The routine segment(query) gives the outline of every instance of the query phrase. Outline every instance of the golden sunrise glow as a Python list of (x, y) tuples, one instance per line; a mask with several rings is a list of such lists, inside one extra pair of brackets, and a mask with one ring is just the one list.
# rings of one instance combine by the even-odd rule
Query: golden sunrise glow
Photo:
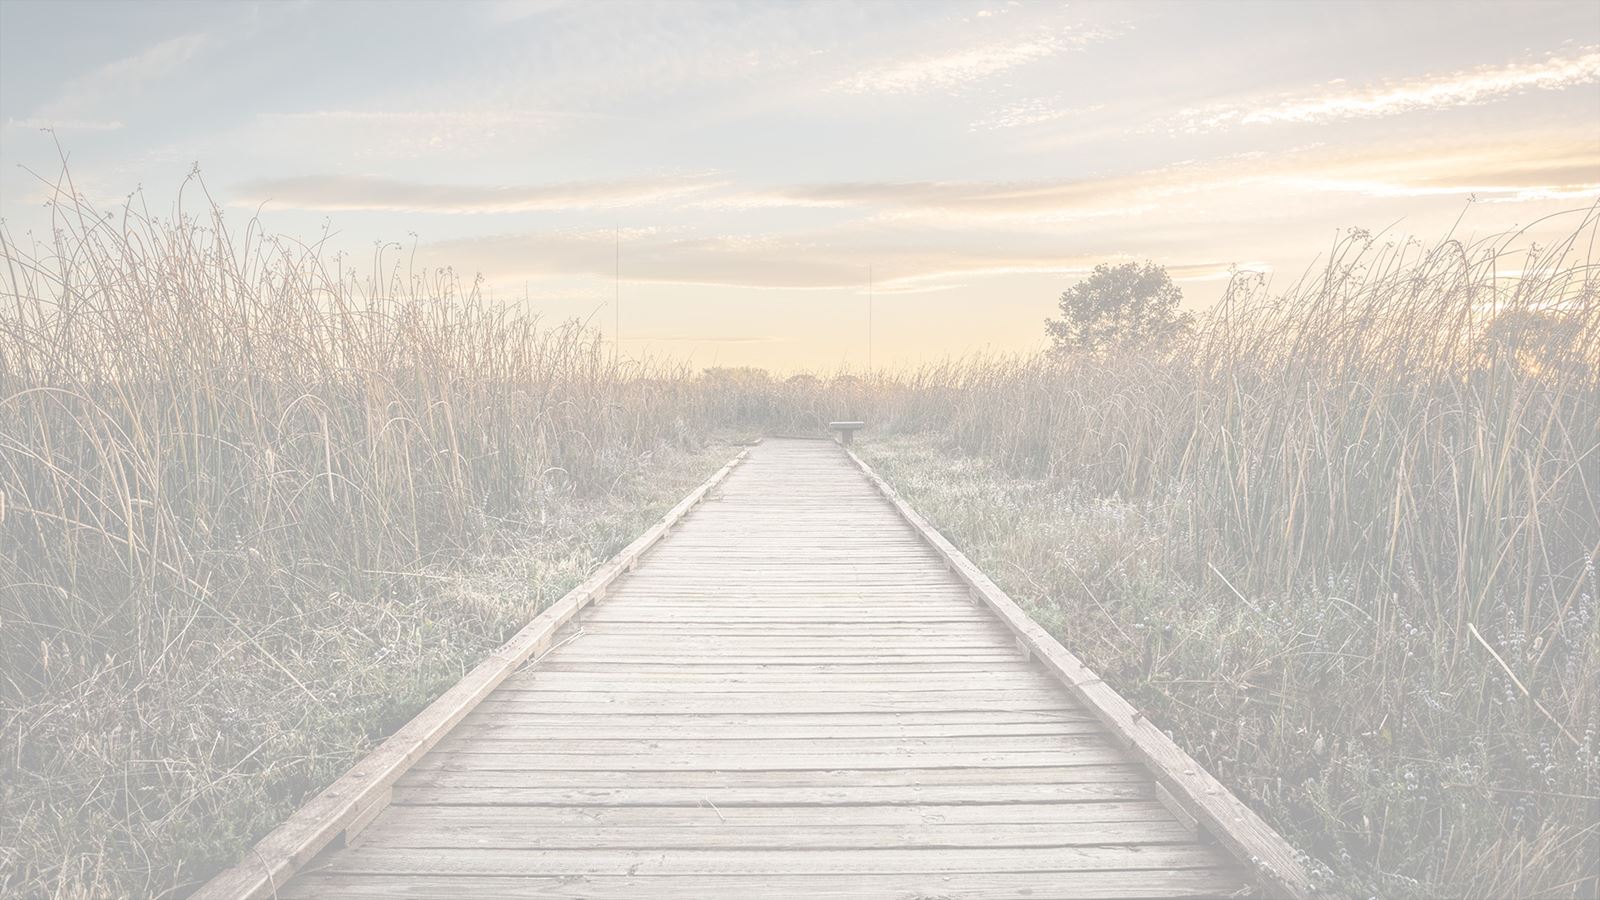
[[(211, 196), (236, 215), (357, 260), (397, 244), (408, 266), (447, 267), (556, 321), (578, 318), (608, 331), (619, 321), (624, 352), (790, 370), (866, 364), (870, 268), (876, 363), (896, 366), (976, 352), (1032, 350), (1056, 295), (1097, 262), (1147, 258), (1168, 266), (1196, 310), (1217, 300), (1231, 271), (1302, 272), (1340, 229), (1356, 227), (1436, 238), (1454, 225), (1464, 237), (1512, 230), (1600, 199), (1600, 25), (1584, 3), (1456, 7), (1449, 40), (1439, 39), (1436, 6), (1332, 3), (1317, 17), (1251, 4), (938, 4), (828, 8), (633, 6), (626, 15), (577, 3), (483, 3), (451, 9), (416, 4), (372, 20), (341, 4), (214, 6), (192, 14), (122, 20), (112, 6), (74, 26), (86, 50), (63, 55), (16, 42), (0, 54), (4, 216), (13, 231), (45, 234), (44, 186), (27, 171), (50, 172), (57, 142), (72, 155), (75, 185), (100, 208), (113, 211), (136, 188), (175, 188), (198, 161)], [(343, 21), (375, 39), (334, 49), (310, 32), (337, 34)], [(316, 71), (286, 72), (274, 60), (312, 53)], [(246, 78), (252, 64), (281, 73), (270, 90)]]

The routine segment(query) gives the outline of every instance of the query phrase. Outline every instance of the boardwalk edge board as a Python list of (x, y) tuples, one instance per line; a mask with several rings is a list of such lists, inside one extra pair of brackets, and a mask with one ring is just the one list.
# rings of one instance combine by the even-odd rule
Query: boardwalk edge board
[(1036, 659), (1060, 679), (1123, 745), (1151, 770), (1159, 784), (1185, 817), (1194, 819), (1214, 839), (1258, 875), (1270, 896), (1291, 900), (1321, 897), (1299, 852), (1162, 731), (1047, 632), (978, 567), (914, 509), (854, 451), (841, 447), (877, 490), (970, 589), (1015, 635), (1022, 654)]
[(321, 793), (315, 796), (250, 849), (237, 865), (220, 873), (192, 894), (189, 900), (251, 900), (274, 897), (290, 878), (328, 847), (343, 845), (375, 817), (389, 801), (392, 785), (489, 694), (524, 663), (549, 649), (558, 630), (589, 604), (603, 597), (607, 587), (625, 572), (748, 456), (747, 447), (678, 503), (664, 517), (533, 620)]

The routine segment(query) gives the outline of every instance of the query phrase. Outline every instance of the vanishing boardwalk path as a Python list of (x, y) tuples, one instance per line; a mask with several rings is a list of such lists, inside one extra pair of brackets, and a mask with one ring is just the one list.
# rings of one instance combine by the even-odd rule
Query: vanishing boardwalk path
[(506, 678), (394, 783), (387, 805), (347, 846), (326, 851), (276, 892), (290, 898), (484, 897), (687, 898), (1125, 898), (1229, 896), (1252, 882), (1246, 867), (1160, 800), (1153, 775), (1013, 636), (837, 445), (818, 441), (770, 440), (761, 445), (596, 603), (584, 608), (555, 637), (547, 654)]

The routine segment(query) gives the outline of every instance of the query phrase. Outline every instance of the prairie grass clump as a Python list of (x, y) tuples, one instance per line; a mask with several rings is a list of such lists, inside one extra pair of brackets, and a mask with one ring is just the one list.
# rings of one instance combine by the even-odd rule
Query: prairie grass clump
[(882, 397), (879, 418), (939, 439), (881, 444), (873, 451), (896, 481), (1062, 637), (1307, 850), (1334, 867), (1337, 884), (1355, 896), (1592, 897), (1600, 829), (1600, 499), (1600, 286), (1589, 250), (1597, 221), (1590, 213), (1566, 243), (1514, 252), (1510, 240), (1422, 247), (1351, 232), (1325, 268), (1280, 296), (1243, 277), (1193, 336), (1169, 352), (1001, 361), (924, 371)]
[(716, 465), (705, 457), (698, 382), (678, 371), (617, 362), (595, 335), (574, 326), (547, 328), (515, 308), (491, 305), (448, 271), (410, 272), (385, 246), (361, 275), (313, 247), (262, 235), (254, 224), (236, 236), (211, 204), (161, 220), (132, 204), (110, 216), (97, 215), (64, 184), (54, 195), (55, 234), (41, 246), (0, 238), (0, 733), (0, 893), (9, 896), (168, 896), (232, 859), (305, 796), (336, 776), (372, 738), (394, 727)]

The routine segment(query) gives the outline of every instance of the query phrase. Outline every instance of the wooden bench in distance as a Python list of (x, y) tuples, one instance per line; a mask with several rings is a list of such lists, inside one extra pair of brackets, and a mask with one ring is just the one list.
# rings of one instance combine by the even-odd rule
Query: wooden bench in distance
[(853, 433), (865, 427), (865, 423), (861, 421), (834, 421), (829, 423), (828, 428), (835, 433), (836, 440), (842, 445), (848, 446), (853, 442)]

